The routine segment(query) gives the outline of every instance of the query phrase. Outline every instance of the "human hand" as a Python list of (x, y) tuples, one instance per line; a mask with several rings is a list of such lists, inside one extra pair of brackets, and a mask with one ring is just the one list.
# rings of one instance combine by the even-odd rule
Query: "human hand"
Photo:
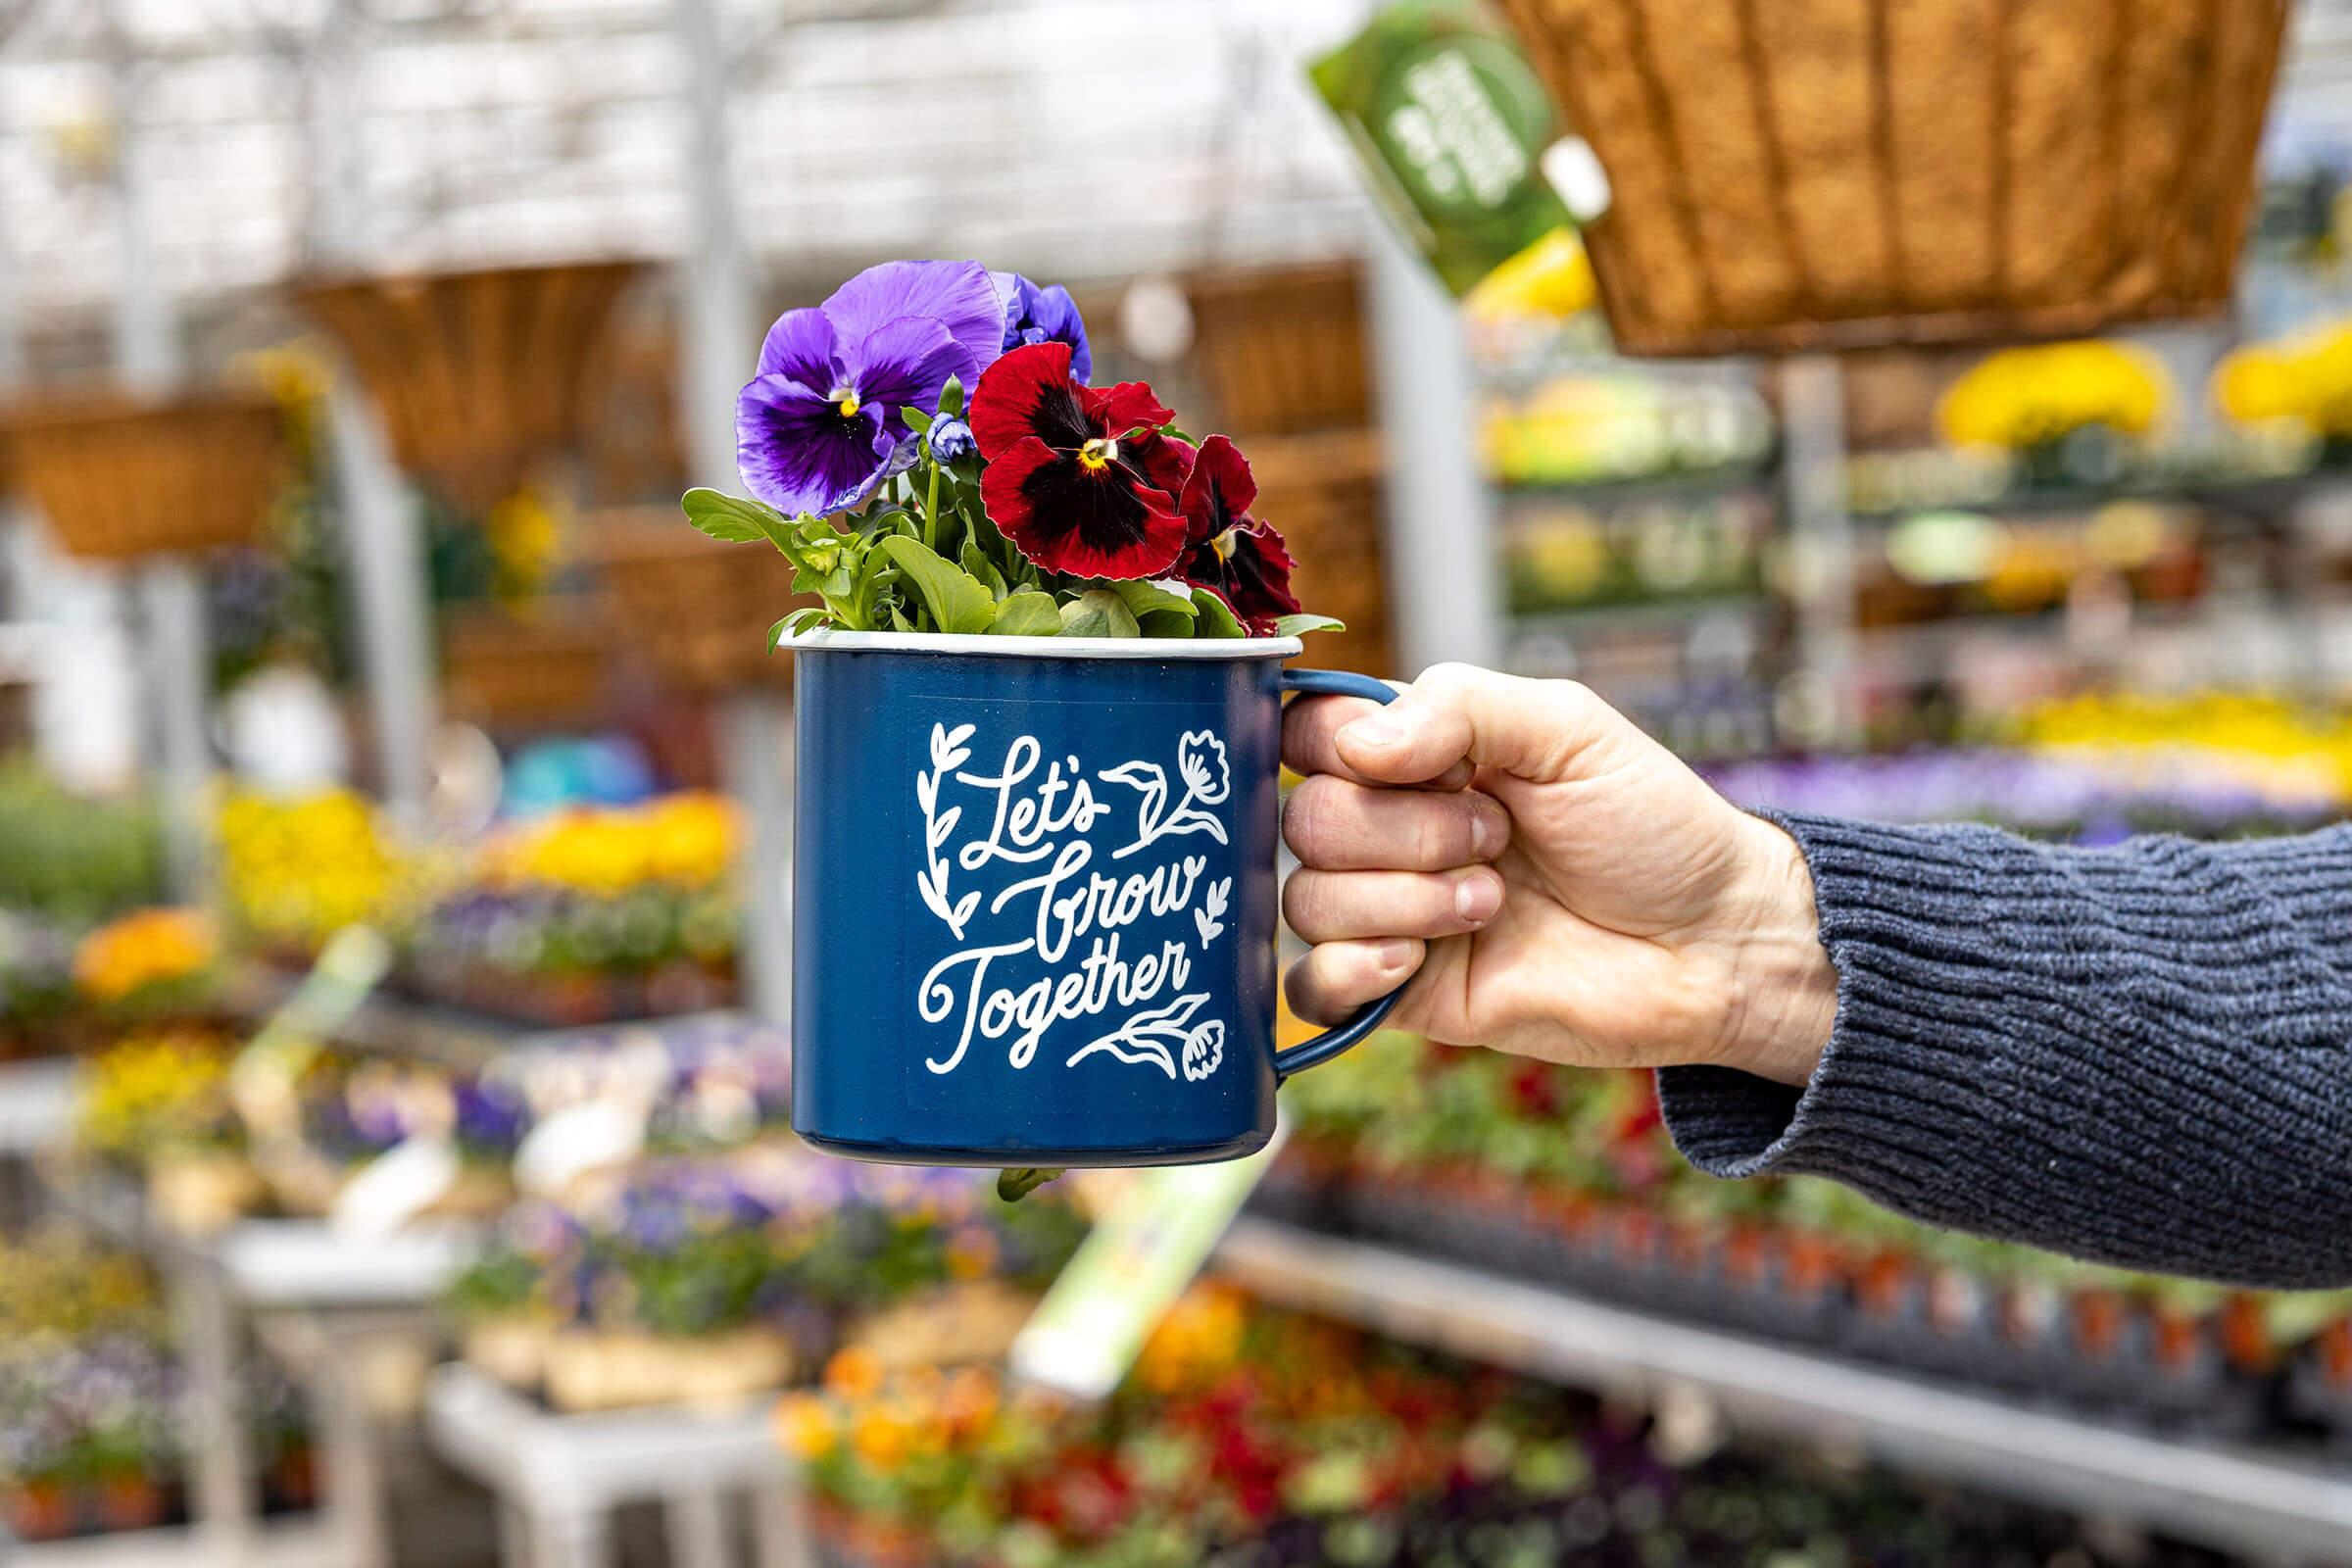
[(1445, 1043), (1485, 1046), (1563, 1063), (1631, 1066), (1713, 1061), (1795, 1085), (1807, 1080), (1832, 1031), (1837, 977), (1818, 939), (1811, 874), (1786, 832), (1732, 806), (1671, 754), (1578, 683), (1520, 679), (1463, 664), (1430, 668), (1388, 707), (1353, 698), (1298, 699), (1284, 715), (1284, 762), (1306, 777), (1287, 802), (1283, 835), (1302, 863), (1284, 886), (1284, 918), (1313, 949), (1286, 975), (1286, 993), (1300, 1017), (1332, 1024), (1411, 977), (1392, 1022)]

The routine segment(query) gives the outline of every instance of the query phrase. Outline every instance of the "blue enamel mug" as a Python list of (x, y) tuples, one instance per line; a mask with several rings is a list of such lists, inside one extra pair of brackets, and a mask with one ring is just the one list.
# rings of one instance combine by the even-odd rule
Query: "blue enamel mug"
[(1189, 1163), (1240, 1157), (1262, 1148), (1274, 1132), (1276, 1087), (1287, 1075), (1336, 1055), (1373, 1031), (1395, 1004), (1392, 994), (1336, 1029), (1283, 1052), (1275, 1050), (1278, 801), (1281, 703), (1286, 691), (1392, 699), (1388, 686), (1359, 674), (1282, 669), (1301, 646), (1295, 638), (1187, 641), (886, 634), (821, 630), (795, 638), (797, 780), (794, 864), (793, 1128), (809, 1143), (847, 1156), (890, 1162), (1065, 1167)]

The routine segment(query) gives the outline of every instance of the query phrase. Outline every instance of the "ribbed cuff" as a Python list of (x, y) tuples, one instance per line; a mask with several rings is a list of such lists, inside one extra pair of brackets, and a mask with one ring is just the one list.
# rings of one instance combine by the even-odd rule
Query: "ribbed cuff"
[(1797, 841), (1813, 877), (1822, 942), (1838, 973), (1838, 1006), (1830, 1045), (1802, 1092), (1716, 1066), (1672, 1067), (1657, 1074), (1669, 1132), (1693, 1165), (1714, 1175), (1809, 1174), (1834, 1178), (1918, 1219), (2132, 1266), (2285, 1287), (2342, 1283), (2352, 1270), (2352, 829), (2223, 846), (2153, 836), (2099, 851), (2052, 847), (1978, 826), (1895, 826), (1766, 812)]
[[(1802, 1091), (1720, 1066), (1663, 1067), (1657, 1076), (1662, 1111), (1677, 1145), (1695, 1167), (1721, 1178), (1765, 1174), (1822, 1174), (1877, 1192), (1896, 1190), (1931, 1202), (1963, 1145), (1983, 1137), (1982, 1041), (1969, 1031), (1939, 1029), (1936, 1017), (1954, 1004), (1974, 1009), (1999, 994), (2001, 978), (1984, 938), (1998, 921), (1995, 893), (1984, 884), (1991, 829), (1915, 829), (1778, 812), (1759, 812), (1795, 838), (1813, 878), (1822, 941), (1838, 974), (1836, 1024), (1820, 1063)], [(1924, 979), (1939, 994), (1932, 999), (1918, 995)], [(1897, 954), (1906, 960), (1900, 973), (1887, 960)]]

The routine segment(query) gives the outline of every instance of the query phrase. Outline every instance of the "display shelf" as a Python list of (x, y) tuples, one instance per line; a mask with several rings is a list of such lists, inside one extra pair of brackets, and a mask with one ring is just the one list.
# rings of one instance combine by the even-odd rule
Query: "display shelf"
[(1501, 506), (1507, 511), (1516, 505), (1568, 503), (1595, 507), (1646, 502), (1709, 500), (1726, 495), (1774, 487), (1782, 481), (1776, 466), (1768, 464), (1749, 464), (1620, 477), (1552, 481), (1489, 480)]
[[(18, 1543), (0, 1530), (0, 1560), (13, 1568), (175, 1568), (209, 1559), (213, 1543), (201, 1525), (178, 1525), (36, 1543)], [(312, 1516), (297, 1516), (264, 1523), (237, 1561), (240, 1568), (348, 1568), (351, 1559), (341, 1541), (323, 1521)]]
[(204, 1244), (238, 1299), (253, 1307), (289, 1305), (338, 1307), (396, 1305), (436, 1301), (471, 1258), (480, 1239), (477, 1227), (462, 1222), (416, 1222), (389, 1236), (352, 1237), (318, 1221), (278, 1219), (240, 1222)]
[(0, 1155), (32, 1153), (57, 1143), (70, 1127), (75, 1063), (72, 1057), (53, 1057), (0, 1064)]
[(1514, 634), (1546, 633), (1594, 633), (1634, 628), (1674, 627), (1697, 620), (1728, 615), (1753, 619), (1777, 612), (1779, 606), (1775, 598), (1759, 593), (1734, 593), (1513, 611), (1509, 626)]
[(571, 1415), (555, 1413), (462, 1363), (451, 1363), (430, 1375), (424, 1402), (425, 1433), (439, 1456), (498, 1494), (506, 1560), (571, 1568), (600, 1561), (607, 1551), (611, 1509), (624, 1502), (654, 1500), (664, 1507), (672, 1561), (684, 1568), (718, 1568), (725, 1560), (725, 1505), (731, 1494), (748, 1494), (760, 1568), (804, 1568), (814, 1561), (796, 1477), (772, 1430), (768, 1396), (709, 1407), (675, 1406)]
[(2274, 1562), (2342, 1561), (2352, 1546), (2352, 1469), (2293, 1454), (2180, 1440), (2075, 1419), (2044, 1409), (1868, 1368), (1827, 1355), (1659, 1318), (1494, 1274), (1246, 1215), (1231, 1228), (1216, 1256), (1220, 1273), (1271, 1302), (1348, 1319), (1400, 1339), (1642, 1402), (1697, 1395), (1735, 1429), (1861, 1451), (1900, 1469), (1943, 1477), (2028, 1501), (2116, 1518)]
[[(544, 1031), (542, 1027), (379, 993), (370, 995), (335, 1034), (339, 1043), (358, 1049), (412, 1056), (466, 1070), (477, 1070), (518, 1039)], [(271, 1014), (291, 997), (303, 977), (275, 965), (258, 964), (240, 968), (229, 981), (227, 999), (232, 1011), (257, 1020)]]

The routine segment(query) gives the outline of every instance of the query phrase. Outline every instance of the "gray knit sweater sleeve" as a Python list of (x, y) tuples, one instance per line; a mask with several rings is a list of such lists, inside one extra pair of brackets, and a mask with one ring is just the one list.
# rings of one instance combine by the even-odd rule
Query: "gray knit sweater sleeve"
[(1815, 882), (1822, 939), (1839, 977), (1834, 1038), (1802, 1093), (1717, 1066), (1675, 1067), (1658, 1073), (1665, 1117), (1679, 1146), (1697, 1167), (1719, 1176), (1804, 1172), (1837, 1179), (1917, 1219), (2135, 1268), (2279, 1288), (2352, 1284), (2352, 825), (2305, 836), (2218, 845), (2153, 836), (2095, 851), (2036, 844), (1984, 827), (1888, 827), (1794, 814), (1774, 816), (1799, 843)]

